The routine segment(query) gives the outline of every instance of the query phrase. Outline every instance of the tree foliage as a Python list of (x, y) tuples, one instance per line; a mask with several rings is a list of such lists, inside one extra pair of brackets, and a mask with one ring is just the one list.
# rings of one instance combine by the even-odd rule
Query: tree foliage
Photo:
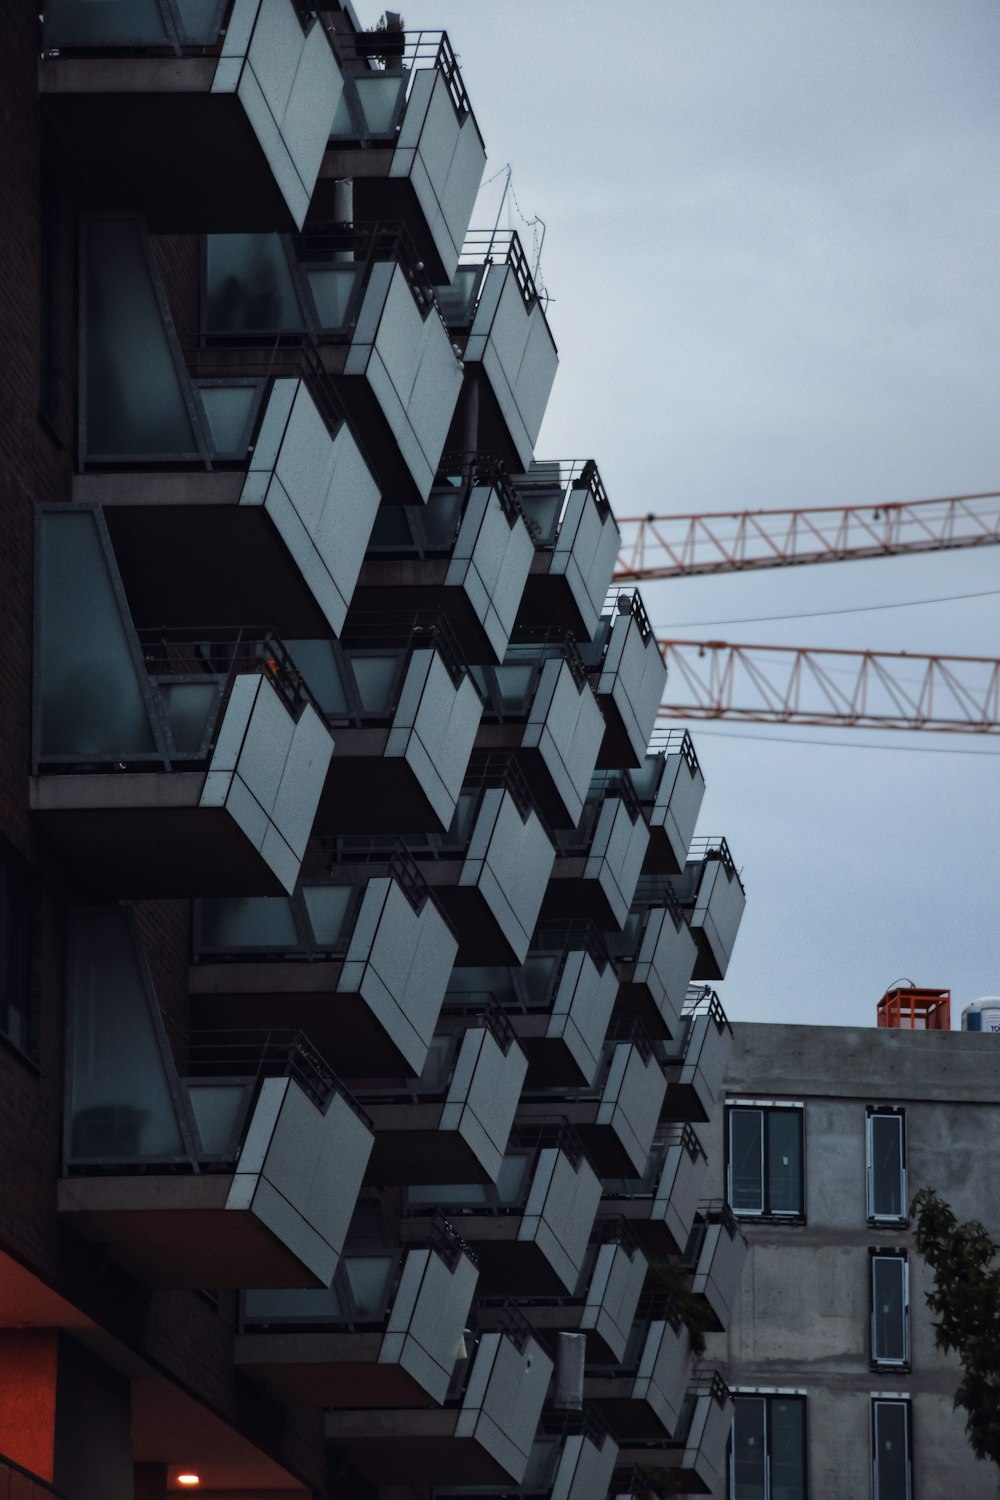
[(1000, 1467), (1000, 1267), (992, 1264), (999, 1248), (979, 1221), (959, 1222), (949, 1206), (932, 1189), (924, 1188), (915, 1197), (910, 1211), (916, 1221), (916, 1248), (934, 1274), (934, 1287), (925, 1297), (933, 1315), (936, 1344), (944, 1350), (957, 1352), (964, 1374), (955, 1394), (955, 1406), (965, 1410), (968, 1439), (977, 1459), (989, 1459)]

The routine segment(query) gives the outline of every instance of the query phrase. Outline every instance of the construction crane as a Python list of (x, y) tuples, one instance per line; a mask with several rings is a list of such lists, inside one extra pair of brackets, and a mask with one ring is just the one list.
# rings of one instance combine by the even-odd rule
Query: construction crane
[(1000, 491), (885, 504), (677, 515), (650, 515), (618, 519), (623, 538), (613, 580), (625, 583), (845, 560), (852, 560), (971, 547), (1000, 542)]
[[(667, 698), (658, 710), (661, 717), (691, 720), (723, 719), (741, 722), (989, 734), (1000, 734), (1000, 659), (989, 658), (780, 646), (759, 646), (660, 639), (658, 643), (668, 668)], [(692, 702), (673, 702), (678, 678), (687, 689)]]

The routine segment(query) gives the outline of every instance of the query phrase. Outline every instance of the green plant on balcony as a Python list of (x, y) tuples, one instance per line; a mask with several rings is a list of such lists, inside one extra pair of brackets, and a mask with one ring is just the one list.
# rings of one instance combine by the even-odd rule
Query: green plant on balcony
[(688, 1330), (692, 1352), (699, 1357), (705, 1352), (705, 1331), (711, 1324), (711, 1315), (701, 1302), (691, 1291), (692, 1274), (678, 1263), (666, 1260), (656, 1260), (649, 1265), (643, 1291), (643, 1298), (655, 1299), (668, 1298), (673, 1301), (681, 1318)]

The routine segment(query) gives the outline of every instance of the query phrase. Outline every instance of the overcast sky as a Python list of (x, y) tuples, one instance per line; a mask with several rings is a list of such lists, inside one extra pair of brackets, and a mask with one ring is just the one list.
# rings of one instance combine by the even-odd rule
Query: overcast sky
[[(499, 0), (399, 0), (407, 28), (447, 28), (488, 150), (487, 179), (510, 161), (519, 209), (546, 222), (541, 268), (561, 364), (537, 456), (594, 456), (620, 515), (883, 501), (1000, 489), (1000, 308), (995, 290), (1000, 252), (1000, 7), (991, 0)], [(878, 996), (897, 978), (953, 988), (953, 1010), (1000, 987), (1000, 738), (711, 725), (691, 727), (709, 786), (699, 832), (725, 832), (744, 876), (749, 904), (721, 999), (732, 1017), (870, 1024)], [(925, 600), (1000, 589), (1000, 549), (648, 585), (644, 593), (653, 624), (692, 638), (1000, 656), (1000, 594), (913, 607), (772, 621), (763, 617)], [(488, 227), (500, 204), (497, 184), (485, 189), (479, 216)], [(366, 2), (358, 12), (372, 23), (382, 7)]]

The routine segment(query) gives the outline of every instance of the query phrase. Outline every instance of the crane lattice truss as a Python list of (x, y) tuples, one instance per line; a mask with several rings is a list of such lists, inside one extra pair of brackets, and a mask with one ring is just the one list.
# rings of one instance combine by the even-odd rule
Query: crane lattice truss
[(889, 504), (664, 516), (651, 515), (618, 519), (623, 539), (614, 577), (620, 582), (706, 575), (773, 567), (952, 549), (1000, 542), (1000, 492), (985, 493)]
[[(724, 719), (728, 721), (992, 734), (1000, 733), (1000, 659), (795, 647), (736, 645), (723, 642), (658, 641), (669, 670), (665, 700), (659, 709), (660, 717), (693, 720)], [(679, 701), (678, 687), (683, 687), (687, 701)]]

